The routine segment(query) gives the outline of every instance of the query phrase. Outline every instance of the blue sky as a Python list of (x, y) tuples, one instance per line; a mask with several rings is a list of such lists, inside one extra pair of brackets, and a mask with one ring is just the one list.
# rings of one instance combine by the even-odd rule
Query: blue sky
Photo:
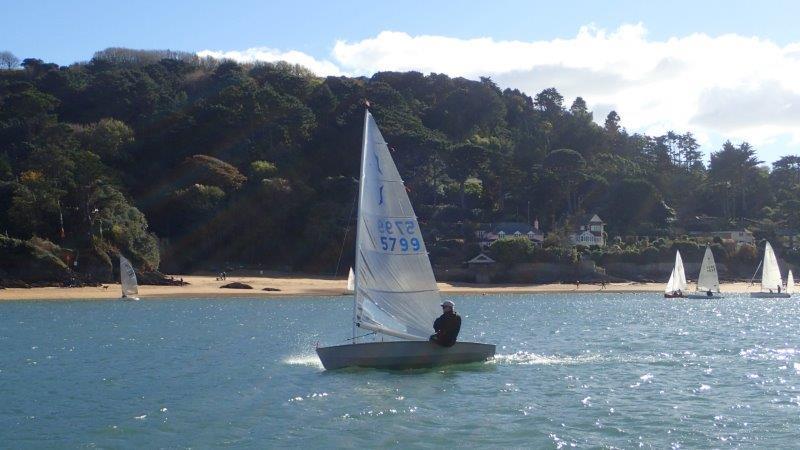
[[(488, 74), (504, 87), (519, 87), (532, 95), (545, 87), (556, 86), (570, 102), (577, 95), (584, 96), (597, 118), (616, 108), (628, 130), (656, 133), (670, 129), (697, 133), (706, 152), (716, 150), (724, 138), (754, 142), (763, 160), (772, 161), (783, 154), (800, 153), (800, 115), (800, 82), (779, 73), (792, 73), (800, 51), (799, 1), (677, 1), (671, 2), (625, 1), (526, 2), (518, 1), (405, 1), (401, 2), (311, 1), (29, 1), (0, 0), (5, 19), (0, 27), (0, 50), (9, 50), (21, 58), (35, 57), (62, 65), (90, 59), (94, 51), (112, 46), (200, 51), (241, 52), (242, 58), (256, 56), (247, 49), (272, 49), (256, 57), (267, 59), (301, 54), (300, 62), (308, 61), (321, 72), (368, 76), (376, 70), (406, 70), (437, 71), (471, 78)], [(739, 59), (738, 65), (720, 64), (719, 85), (701, 76), (717, 66), (702, 65), (704, 59), (729, 51), (728, 60)], [(755, 124), (741, 119), (744, 112), (753, 110), (770, 117)], [(729, 72), (748, 72), (751, 67), (774, 67), (775, 73), (760, 71), (730, 79)], [(543, 59), (543, 64), (524, 64), (513, 59)], [(581, 63), (599, 54), (607, 62)], [(639, 59), (649, 70), (637, 71)], [(696, 50), (696, 54), (684, 59), (681, 55)], [(667, 84), (659, 79), (674, 73)], [(419, 59), (402, 59), (410, 53)], [(477, 47), (475, 54), (463, 53)], [(662, 90), (663, 96), (649, 95)]]

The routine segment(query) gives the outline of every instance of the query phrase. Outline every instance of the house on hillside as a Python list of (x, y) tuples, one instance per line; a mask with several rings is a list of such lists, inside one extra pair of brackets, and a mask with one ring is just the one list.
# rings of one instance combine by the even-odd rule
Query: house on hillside
[(542, 245), (544, 239), (544, 235), (539, 228), (538, 219), (532, 225), (520, 222), (506, 222), (491, 224), (481, 224), (475, 234), (481, 249), (486, 248), (499, 239), (515, 237), (526, 237), (536, 245)]
[(573, 245), (582, 245), (587, 246), (596, 245), (602, 247), (606, 246), (604, 227), (605, 223), (601, 220), (597, 214), (584, 216), (579, 222), (577, 226), (569, 236), (570, 240)]

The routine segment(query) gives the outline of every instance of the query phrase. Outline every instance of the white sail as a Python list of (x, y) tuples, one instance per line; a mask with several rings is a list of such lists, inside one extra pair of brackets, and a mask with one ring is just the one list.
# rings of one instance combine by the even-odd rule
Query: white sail
[(355, 278), (354, 273), (352, 267), (351, 267), (348, 275), (346, 291), (349, 293), (353, 293), (355, 289)]
[(122, 293), (123, 297), (131, 297), (138, 294), (138, 287), (136, 275), (133, 267), (130, 261), (120, 254), (119, 256), (120, 262), (120, 274)]
[(687, 285), (682, 259), (678, 250), (676, 252), (676, 260), (668, 282), (665, 288), (665, 293), (672, 293), (679, 290), (685, 292)]
[(762, 291), (772, 290), (772, 291), (777, 292), (778, 288), (783, 284), (776, 256), (771, 245), (768, 241), (765, 247), (764, 262), (763, 260), (761, 287)]
[(697, 291), (708, 292), (706, 291), (720, 292), (720, 289), (718, 275), (713, 254), (709, 247), (707, 247), (703, 259), (698, 277), (697, 286)]
[(361, 327), (400, 338), (426, 340), (432, 331), (432, 325), (439, 312), (440, 297), (418, 222), (403, 183), (386, 144), (371, 114), (366, 110), (362, 153), (356, 250), (355, 291), (355, 321)]
[(665, 288), (664, 292), (670, 294), (668, 293), (673, 293), (676, 289), (674, 288), (675, 282), (675, 270), (673, 266), (673, 270), (671, 272), (670, 277), (665, 287)]
[(795, 289), (794, 282), (793, 274), (791, 270), (788, 271), (788, 272), (786, 288), (785, 292), (789, 294), (793, 294)]

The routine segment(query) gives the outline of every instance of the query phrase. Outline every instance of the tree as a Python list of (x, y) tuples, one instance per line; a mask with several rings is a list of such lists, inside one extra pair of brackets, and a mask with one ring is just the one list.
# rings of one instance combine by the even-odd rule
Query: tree
[(448, 155), (447, 168), (448, 175), (459, 183), (459, 195), (462, 211), (466, 211), (466, 202), (465, 189), (467, 179), (480, 173), (485, 167), (488, 161), (488, 152), (486, 148), (473, 144), (467, 143), (451, 148)]
[(551, 193), (555, 197), (565, 199), (568, 213), (575, 212), (579, 202), (576, 196), (576, 190), (580, 183), (586, 180), (586, 161), (580, 153), (570, 149), (559, 149), (552, 152), (545, 158), (543, 166), (548, 175), (552, 177), (560, 188), (557, 192)]
[(608, 114), (605, 121), (604, 125), (604, 129), (610, 134), (614, 135), (620, 132), (620, 127), (619, 123), (621, 119), (617, 112), (612, 110)]
[(18, 66), (20, 61), (14, 54), (9, 51), (0, 51), (0, 67), (4, 67), (8, 70), (12, 69)]
[(763, 163), (755, 157), (755, 149), (745, 142), (736, 147), (730, 141), (726, 141), (720, 151), (711, 153), (709, 169), (709, 180), (712, 184), (712, 189), (722, 196), (723, 213), (730, 218), (745, 216), (748, 212), (748, 192), (753, 190), (753, 184), (759, 176), (758, 165)]

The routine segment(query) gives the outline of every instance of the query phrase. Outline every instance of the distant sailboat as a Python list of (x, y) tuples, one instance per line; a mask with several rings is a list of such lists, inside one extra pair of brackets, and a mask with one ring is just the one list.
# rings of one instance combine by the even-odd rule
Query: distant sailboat
[[(355, 274), (354, 278), (353, 333), (352, 344), (316, 348), (317, 353), (324, 367), (328, 370), (355, 366), (377, 368), (401, 369), (483, 361), (493, 357), (496, 346), (482, 343), (458, 342), (449, 348), (427, 341), (433, 330), (433, 322), (439, 314), (441, 300), (420, 229), (404, 185), (378, 127), (368, 109), (365, 113), (359, 186)], [(357, 343), (356, 327), (399, 340)]]
[(133, 267), (130, 261), (120, 254), (119, 256), (120, 262), (120, 276), (122, 295), (122, 300), (139, 300), (138, 296), (138, 287), (136, 275)]
[(789, 270), (788, 273), (786, 287), (785, 292), (791, 296), (794, 292), (795, 290), (793, 274), (791, 270)]
[(674, 266), (668, 282), (665, 288), (664, 298), (674, 298), (685, 297), (684, 292), (687, 288), (687, 284), (684, 267), (680, 253), (676, 250), (676, 257)]
[(707, 247), (703, 259), (697, 281), (696, 292), (692, 294), (687, 295), (688, 298), (721, 298), (720, 294), (720, 286), (715, 261), (710, 247)]
[(773, 249), (770, 243), (766, 242), (762, 269), (761, 288), (761, 292), (752, 292), (750, 296), (756, 298), (787, 298), (791, 296), (785, 292), (781, 292), (782, 280), (777, 259)]
[(347, 285), (346, 289), (345, 294), (353, 294), (355, 291), (355, 278), (354, 273), (352, 267), (351, 267), (349, 271), (347, 282)]

